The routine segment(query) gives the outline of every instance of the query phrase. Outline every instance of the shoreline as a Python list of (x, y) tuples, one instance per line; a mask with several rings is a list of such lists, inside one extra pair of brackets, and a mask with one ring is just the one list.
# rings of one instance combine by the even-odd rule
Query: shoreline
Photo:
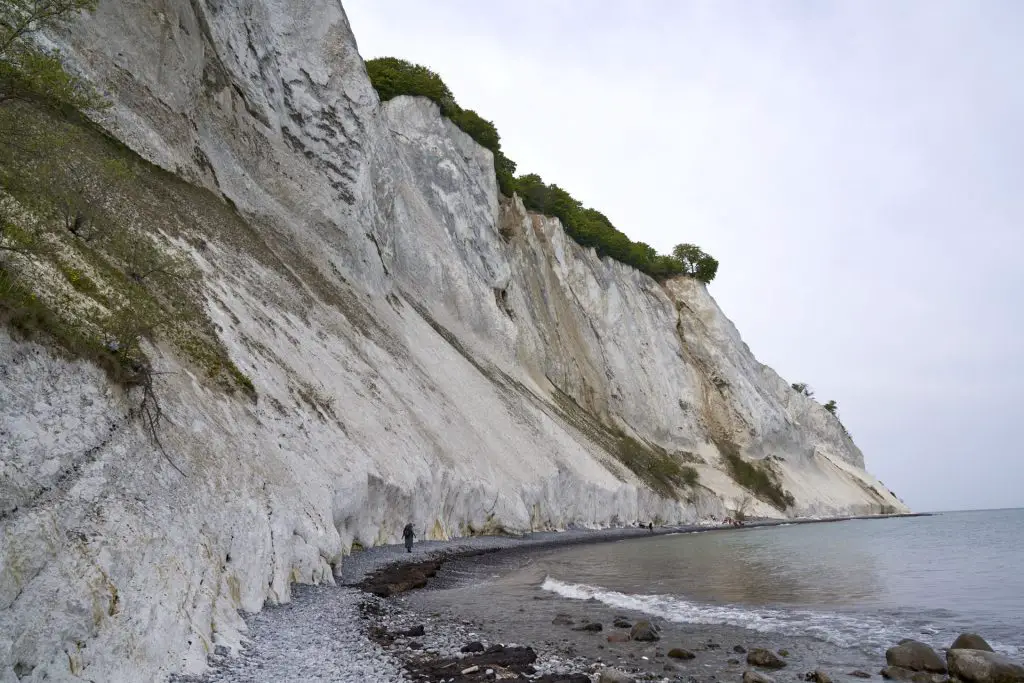
[[(334, 577), (335, 585), (293, 585), (291, 601), (244, 616), (249, 630), (244, 643), (217, 643), (208, 657), (209, 670), (199, 675), (172, 674), (168, 681), (180, 683), (232, 683), (246, 681), (362, 681), (378, 683), (406, 680), (433, 681), (479, 681), (500, 679), (537, 681), (541, 683), (581, 683), (592, 680), (605, 661), (634, 670), (648, 663), (647, 678), (712, 683), (724, 672), (738, 679), (746, 667), (733, 643), (762, 647), (770, 639), (737, 635), (741, 629), (692, 624), (687, 641), (700, 662), (716, 656), (716, 663), (702, 663), (703, 669), (686, 671), (685, 662), (665, 658), (681, 629), (671, 626), (663, 648), (656, 643), (638, 643), (615, 662), (615, 648), (604, 640), (608, 633), (579, 633), (567, 627), (556, 635), (538, 617), (561, 604), (556, 596), (540, 597), (516, 605), (522, 628), (502, 633), (495, 623), (462, 612), (463, 606), (454, 603), (430, 581), (448, 564), (484, 556), (513, 559), (523, 553), (575, 546), (680, 534), (859, 520), (930, 516), (926, 513), (858, 516), (821, 519), (753, 520), (738, 528), (730, 525), (675, 525), (648, 530), (635, 527), (536, 532), (519, 536), (481, 536), (415, 543), (412, 554), (401, 545), (378, 546), (346, 556)], [(597, 605), (575, 604), (577, 613), (594, 613)], [(463, 653), (469, 643), (483, 647), (483, 652)], [(788, 678), (804, 663), (797, 656)], [(629, 618), (661, 621), (638, 613)], [(560, 636), (588, 637), (573, 643)], [(611, 623), (610, 607), (603, 616)], [(438, 604), (430, 604), (430, 595), (436, 596)], [(792, 647), (789, 638), (779, 647)], [(649, 666), (664, 668), (655, 674)], [(475, 665), (481, 668), (463, 675)]]
[(376, 546), (346, 555), (341, 564), (341, 570), (335, 573), (335, 579), (340, 587), (361, 587), (372, 573), (388, 568), (430, 560), (440, 559), (442, 564), (453, 560), (498, 552), (504, 553), (543, 550), (587, 544), (596, 544), (638, 538), (718, 531), (741, 531), (746, 529), (832, 523), (863, 520), (878, 520), (933, 516), (937, 513), (900, 513), (887, 515), (866, 515), (823, 518), (757, 519), (746, 522), (741, 526), (723, 524), (709, 525), (671, 525), (656, 527), (652, 530), (638, 527), (614, 527), (594, 529), (568, 529), (560, 531), (537, 531), (519, 535), (503, 534), (463, 537), (442, 541), (416, 541), (412, 553), (405, 553), (402, 544)]
[[(785, 654), (785, 670), (775, 673), (801, 679), (823, 666), (829, 670), (831, 681), (857, 681), (863, 678), (877, 678), (877, 662), (848, 658), (839, 647), (817, 642), (813, 637), (760, 633), (741, 627), (716, 624), (677, 624), (645, 613), (546, 594), (508, 596), (488, 588), (488, 606), (465, 604), (462, 591), (489, 584), (481, 575), (452, 580), (450, 575), (479, 572), (482, 565), (498, 566), (497, 575), (508, 572), (519, 556), (575, 546), (680, 534), (726, 531), (857, 520), (933, 516), (927, 513), (908, 514), (791, 520), (755, 520), (738, 527), (731, 525), (677, 525), (650, 530), (637, 527), (528, 534), (522, 537), (477, 537), (471, 549), (454, 542), (436, 543), (419, 557), (405, 553), (387, 563), (383, 556), (393, 545), (380, 548), (370, 563), (350, 568), (345, 577), (359, 581), (347, 585), (365, 591), (379, 601), (366, 632), (378, 636), (378, 643), (400, 655), (413, 679), (437, 683), (493, 680), (495, 670), (502, 679), (573, 683), (600, 680), (600, 671), (611, 666), (631, 680), (686, 681), (690, 683), (716, 683), (722, 676), (739, 678), (750, 666), (746, 653), (759, 649)], [(658, 642), (639, 642), (626, 638), (630, 626), (644, 620), (656, 625), (662, 635)], [(503, 669), (499, 664), (513, 662), (524, 649), (537, 659), (528, 666)], [(464, 648), (488, 645), (483, 661), (474, 659)], [(864, 672), (861, 666), (876, 671), (875, 675)]]

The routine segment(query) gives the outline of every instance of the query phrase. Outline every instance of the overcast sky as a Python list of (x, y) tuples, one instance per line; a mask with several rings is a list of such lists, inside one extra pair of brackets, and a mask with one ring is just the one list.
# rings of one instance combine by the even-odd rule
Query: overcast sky
[(790, 382), (809, 382), (821, 400), (837, 399), (841, 417), (866, 455), (867, 467), (917, 511), (1024, 506), (1024, 453), (1015, 430), (1024, 426), (1024, 30), (1024, 2), (743, 2), (613, 1), (344, 0), (363, 57), (397, 56), (430, 66), (444, 78), (460, 103), (496, 123), (505, 150), (523, 172), (535, 172), (607, 215), (624, 232), (665, 252), (678, 242), (695, 242), (722, 263), (710, 290), (758, 357)]

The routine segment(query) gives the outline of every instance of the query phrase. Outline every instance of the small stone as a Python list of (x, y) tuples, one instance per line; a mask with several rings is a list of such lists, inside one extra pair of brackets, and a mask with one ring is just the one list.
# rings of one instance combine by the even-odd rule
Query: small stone
[(214, 655), (221, 657), (227, 657), (230, 653), (229, 648), (223, 645), (216, 645), (214, 651)]
[(774, 683), (772, 679), (766, 675), (756, 671), (748, 669), (743, 673), (742, 678), (743, 683)]
[(574, 619), (570, 615), (562, 613), (558, 613), (552, 621), (552, 625), (571, 625), (574, 623)]
[(740, 660), (736, 658), (729, 658), (726, 662), (730, 665), (736, 665), (740, 664)]
[(617, 628), (632, 628), (632, 623), (628, 620), (624, 618), (620, 617), (616, 617), (613, 622), (613, 626)]
[(485, 649), (484, 645), (478, 641), (472, 641), (461, 648), (461, 653), (474, 653), (483, 652)]
[(423, 644), (415, 641), (408, 642), (408, 649), (413, 650), (418, 650), (423, 649)]
[(777, 655), (769, 650), (762, 648), (756, 648), (748, 652), (747, 659), (747, 663), (753, 666), (772, 669), (784, 668), (787, 664)]
[(978, 650), (992, 652), (994, 651), (984, 638), (979, 635), (972, 633), (964, 633), (959, 635), (950, 647), (950, 649), (961, 649)]
[(819, 669), (806, 673), (803, 680), (813, 683), (832, 683), (832, 680), (827, 673)]
[(398, 635), (408, 637), (420, 637), (425, 635), (425, 626), (421, 624), (407, 630), (399, 632)]
[(682, 648), (673, 648), (668, 651), (667, 656), (674, 659), (687, 660), (692, 660), (697, 656), (692, 652)]
[(783, 657), (788, 657), (790, 656), (790, 652), (786, 649), (780, 649), (779, 651), (778, 649), (778, 654)]
[(861, 670), (855, 670), (848, 673), (850, 674), (847, 675), (858, 678), (867, 679), (871, 678), (871, 674), (865, 671)]
[(605, 667), (599, 672), (598, 683), (634, 683), (634, 678), (623, 672), (617, 669), (609, 667)]
[(737, 653), (738, 654), (746, 654), (747, 650), (746, 648), (741, 645), (737, 645), (733, 647), (733, 652)]
[(721, 645), (712, 641), (709, 640), (706, 645), (707, 650), (715, 650), (720, 649)]
[(648, 621), (644, 620), (636, 623), (632, 628), (630, 634), (631, 641), (653, 642), (661, 639), (656, 628)]
[(595, 622), (591, 622), (579, 627), (573, 628), (574, 631), (589, 632), (599, 632), (603, 630), (602, 624)]
[(479, 665), (474, 665), (460, 671), (462, 675), (467, 675), (477, 673), (480, 669)]

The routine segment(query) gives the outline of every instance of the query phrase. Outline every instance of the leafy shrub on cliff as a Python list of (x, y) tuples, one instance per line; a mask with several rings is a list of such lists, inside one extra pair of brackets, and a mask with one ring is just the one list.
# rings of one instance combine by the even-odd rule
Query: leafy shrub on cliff
[(456, 105), (453, 94), (438, 75), (427, 67), (392, 57), (386, 57), (369, 60), (365, 63), (370, 80), (382, 101), (386, 101), (401, 95), (415, 95), (429, 98), (440, 106), (443, 114), (448, 115)]
[(368, 75), (381, 100), (386, 101), (401, 95), (423, 96), (438, 104), (442, 114), (481, 145), (493, 152), (496, 175), (499, 187), (503, 194), (510, 195), (516, 165), (501, 152), (500, 137), (493, 123), (485, 119), (474, 111), (459, 106), (449, 88), (436, 73), (427, 67), (392, 57), (383, 57), (366, 61)]
[(806, 383), (792, 383), (791, 386), (793, 390), (807, 397), (812, 398), (814, 397), (814, 392), (812, 388)]
[(371, 59), (366, 64), (368, 75), (383, 102), (400, 95), (425, 96), (439, 105), (441, 113), (480, 144), (493, 152), (498, 188), (504, 196), (519, 195), (527, 209), (559, 218), (571, 238), (584, 247), (593, 247), (599, 254), (629, 265), (657, 279), (683, 274), (707, 283), (714, 280), (719, 262), (692, 244), (677, 245), (672, 255), (659, 255), (654, 248), (642, 242), (633, 242), (599, 211), (586, 207), (561, 187), (547, 184), (536, 174), (527, 174), (515, 177), (516, 164), (501, 151), (500, 137), (493, 123), (481, 117), (474, 111), (461, 108), (440, 76), (427, 67), (392, 57)]
[(71, 19), (77, 12), (94, 10), (98, 0), (4, 0), (0, 5), (0, 105), (16, 101), (31, 102), (57, 108), (67, 106), (80, 110), (94, 109), (105, 105), (104, 99), (90, 85), (65, 70), (57, 54), (38, 46), (31, 36), (43, 29)]
[(585, 207), (565, 190), (557, 185), (546, 185), (538, 174), (527, 174), (514, 179), (512, 188), (521, 198), (528, 209), (559, 218), (569, 236), (582, 246), (594, 248), (601, 257), (606, 256), (631, 266), (657, 279), (662, 279), (682, 274), (695, 278), (706, 284), (711, 282), (717, 273), (718, 261), (694, 245), (688, 244), (676, 245), (672, 255), (659, 255), (654, 248), (642, 242), (634, 242), (614, 226), (605, 215), (594, 209)]

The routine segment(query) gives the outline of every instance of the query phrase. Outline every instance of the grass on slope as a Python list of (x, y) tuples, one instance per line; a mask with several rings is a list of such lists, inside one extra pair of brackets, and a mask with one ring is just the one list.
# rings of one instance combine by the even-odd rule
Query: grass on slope
[(720, 441), (717, 445), (725, 460), (728, 472), (732, 479), (738, 484), (752, 493), (758, 498), (772, 505), (783, 512), (796, 503), (792, 494), (782, 488), (779, 482), (777, 473), (772, 469), (771, 464), (763, 461), (757, 462), (752, 462), (742, 459), (738, 447), (730, 442)]
[(682, 464), (680, 456), (671, 454), (662, 447), (637, 440), (619, 430), (605, 425), (583, 408), (570, 396), (556, 389), (555, 404), (562, 418), (574, 426), (603, 447), (650, 488), (666, 498), (679, 499), (682, 489), (698, 487), (699, 483), (699, 474), (695, 468)]
[(28, 105), (9, 105), (0, 111), (0, 224), (0, 322), (26, 337), (52, 340), (70, 357), (88, 359), (106, 370), (111, 379), (122, 384), (142, 383), (150, 370), (141, 342), (167, 342), (215, 386), (230, 392), (239, 390), (255, 398), (253, 382), (233, 364), (206, 311), (200, 274), (186, 250), (186, 242), (201, 249), (205, 243), (195, 230), (234, 227), (241, 220), (225, 202), (151, 165), (79, 117), (64, 118)]

